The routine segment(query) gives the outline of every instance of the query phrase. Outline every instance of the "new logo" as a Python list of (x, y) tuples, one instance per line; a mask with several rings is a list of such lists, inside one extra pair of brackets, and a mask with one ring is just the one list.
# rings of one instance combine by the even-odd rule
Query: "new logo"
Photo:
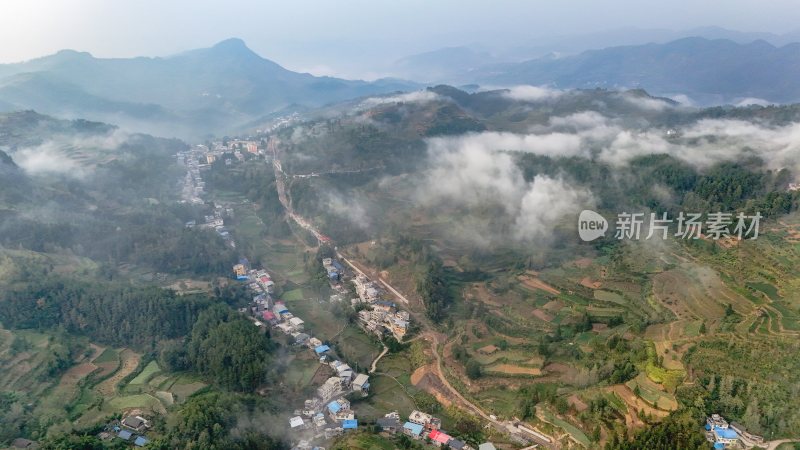
[(605, 235), (605, 233), (608, 229), (608, 222), (603, 216), (591, 210), (584, 210), (579, 214), (578, 225), (579, 238), (584, 241), (589, 242)]

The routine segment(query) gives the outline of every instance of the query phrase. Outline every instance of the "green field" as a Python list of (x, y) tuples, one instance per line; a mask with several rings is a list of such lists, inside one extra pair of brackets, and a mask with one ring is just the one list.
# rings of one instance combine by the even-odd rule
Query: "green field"
[(117, 351), (112, 348), (106, 348), (98, 357), (93, 360), (93, 363), (97, 364), (110, 363), (115, 363), (119, 361), (119, 355)]
[(591, 442), (584, 432), (573, 425), (557, 417), (551, 412), (549, 410), (543, 409), (541, 412), (540, 418), (564, 430), (577, 441), (585, 447), (589, 449)]
[(358, 401), (352, 405), (359, 418), (370, 420), (382, 417), (388, 412), (397, 411), (403, 416), (407, 416), (412, 410), (416, 409), (414, 401), (406, 392), (406, 389), (397, 381), (389, 376), (372, 375), (370, 378), (370, 394), (367, 399)]
[(394, 442), (386, 437), (378, 435), (361, 432), (356, 433), (350, 433), (341, 438), (337, 439), (331, 448), (333, 450), (394, 450), (398, 448)]
[(369, 368), (373, 359), (380, 354), (382, 348), (375, 338), (368, 336), (359, 328), (352, 326), (348, 326), (336, 339), (334, 342), (336, 352), (346, 360), (354, 362), (358, 364), (359, 368), (364, 369)]
[(129, 384), (134, 385), (138, 385), (146, 383), (150, 378), (161, 370), (157, 362), (154, 360), (149, 362), (145, 368), (132, 380), (131, 380)]

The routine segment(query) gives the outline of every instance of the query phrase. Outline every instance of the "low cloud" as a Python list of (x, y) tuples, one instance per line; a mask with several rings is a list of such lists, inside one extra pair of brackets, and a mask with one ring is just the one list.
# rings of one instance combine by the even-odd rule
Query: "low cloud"
[(371, 219), (368, 213), (365, 199), (339, 193), (329, 193), (322, 203), (332, 214), (346, 219), (354, 225), (361, 229), (366, 230), (371, 226)]
[(36, 146), (22, 148), (15, 151), (11, 155), (16, 164), (31, 175), (51, 175), (55, 174), (68, 176), (74, 178), (83, 178), (91, 172), (91, 167), (89, 163), (82, 162), (75, 158), (75, 154), (85, 154), (90, 155), (89, 160), (96, 159), (102, 159), (103, 153), (114, 152), (130, 137), (128, 133), (119, 130), (115, 130), (109, 133), (92, 135), (65, 135), (57, 136)]
[(470, 151), (475, 150), (474, 155), (481, 154), (489, 154), (495, 150), (516, 151), (544, 155), (577, 156), (583, 153), (581, 147), (581, 137), (573, 133), (554, 132), (535, 134), (520, 134), (505, 132), (484, 132), (467, 134), (457, 137), (439, 138), (429, 139), (428, 144), (429, 148), (433, 153), (442, 154), (456, 150)]
[(627, 94), (619, 94), (624, 101), (642, 110), (649, 111), (662, 111), (666, 109), (674, 107), (674, 105), (662, 99)]
[(774, 103), (767, 100), (759, 98), (748, 97), (740, 100), (734, 104), (738, 107), (743, 107), (755, 105), (760, 106), (768, 106)]
[(363, 100), (359, 106), (362, 108), (371, 108), (382, 104), (405, 103), (425, 103), (442, 99), (444, 98), (434, 92), (425, 90), (406, 93), (382, 97), (373, 97)]
[(553, 89), (547, 87), (527, 85), (522, 85), (509, 88), (502, 94), (507, 98), (518, 101), (531, 102), (541, 102), (558, 98), (565, 93), (563, 92), (565, 91)]
[(17, 165), (31, 175), (44, 175), (53, 174), (66, 175), (77, 178), (82, 178), (86, 175), (86, 171), (80, 164), (64, 155), (60, 148), (52, 145), (49, 142), (36, 147), (21, 149), (14, 153), (14, 159)]
[(567, 215), (575, 213), (594, 202), (592, 195), (587, 189), (569, 182), (562, 178), (539, 175), (527, 182), (510, 153), (501, 151), (505, 149), (546, 153), (553, 152), (562, 136), (546, 138), (543, 145), (540, 137), (512, 135), (503, 133), (485, 133), (459, 138), (437, 138), (429, 141), (429, 169), (426, 181), (418, 192), (418, 198), (428, 206), (448, 205), (473, 209), (496, 210), (511, 227), (509, 235), (499, 230), (459, 221), (454, 232), (477, 245), (487, 245), (497, 241), (507, 241), (509, 237), (520, 242), (545, 242), (559, 222)]

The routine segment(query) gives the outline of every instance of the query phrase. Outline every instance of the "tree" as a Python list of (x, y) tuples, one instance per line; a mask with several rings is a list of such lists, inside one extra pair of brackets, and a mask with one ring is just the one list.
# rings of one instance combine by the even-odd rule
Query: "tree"
[(479, 379), (482, 375), (482, 371), (481, 366), (475, 359), (470, 359), (466, 365), (466, 372), (467, 376), (471, 379)]

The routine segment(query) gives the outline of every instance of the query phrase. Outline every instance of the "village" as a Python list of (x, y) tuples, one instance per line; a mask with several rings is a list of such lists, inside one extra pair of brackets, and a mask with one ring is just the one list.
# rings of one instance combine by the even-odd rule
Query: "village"
[[(369, 373), (358, 373), (347, 364), (336, 357), (335, 349), (318, 338), (306, 326), (304, 320), (291, 312), (283, 301), (275, 297), (275, 284), (267, 270), (251, 267), (250, 261), (243, 257), (232, 269), (233, 278), (247, 286), (252, 295), (252, 303), (239, 311), (250, 316), (255, 326), (280, 333), (288, 338), (295, 352), (311, 352), (321, 365), (329, 367), (333, 374), (316, 389), (315, 396), (306, 400), (287, 419), (295, 450), (325, 449), (317, 444), (361, 427), (350, 402), (369, 395)], [(336, 258), (323, 258), (322, 266), (334, 295), (330, 295), (330, 302), (344, 302), (358, 310), (358, 326), (381, 341), (389, 335), (401, 343), (409, 332), (411, 321), (409, 312), (399, 308), (378, 282), (373, 282), (364, 273), (351, 271)], [(182, 189), (182, 202), (203, 205), (205, 193), (201, 170), (214, 162), (224, 154), (232, 152), (238, 161), (244, 161), (243, 151), (268, 160), (271, 156), (255, 141), (231, 140), (226, 143), (216, 142), (209, 146), (199, 145), (178, 154), (178, 161), (186, 166), (187, 172)], [(414, 410), (404, 422), (396, 411), (390, 411), (375, 424), (382, 432), (393, 435), (400, 433), (412, 439), (430, 443), (438, 448), (443, 445), (455, 450), (475, 450), (465, 442), (449, 435), (441, 427), (441, 420), (425, 412)], [(232, 247), (237, 247), (224, 221), (234, 216), (231, 208), (215, 203), (213, 214), (204, 217), (204, 223), (188, 222), (185, 227), (203, 227), (212, 229)], [(323, 244), (329, 244), (331, 239), (320, 233), (304, 219), (289, 211), (291, 218), (302, 227), (310, 231)], [(483, 443), (478, 450), (493, 450), (493, 443)], [(347, 298), (353, 291), (346, 286), (352, 284), (357, 297)], [(355, 269), (350, 262), (344, 260), (350, 268)]]

